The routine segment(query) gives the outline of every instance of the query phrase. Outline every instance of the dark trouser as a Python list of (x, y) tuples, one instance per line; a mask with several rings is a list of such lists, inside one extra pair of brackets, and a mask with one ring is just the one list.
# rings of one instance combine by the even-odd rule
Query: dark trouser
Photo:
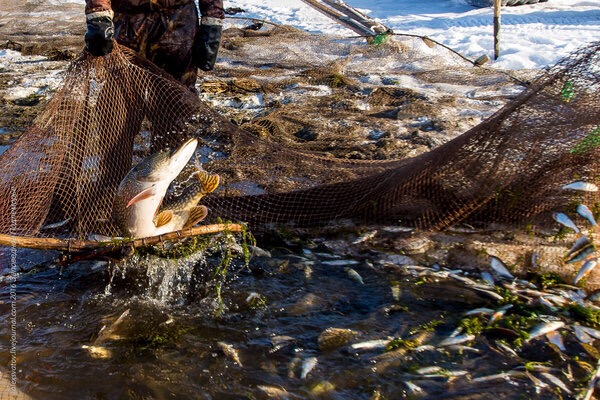
[[(136, 10), (124, 12), (115, 11), (115, 38), (121, 44), (135, 51), (172, 76), (196, 94), (195, 85), (198, 76), (197, 61), (193, 50), (195, 41), (198, 37), (199, 27), (199, 17), (195, 2), (191, 2), (171, 8), (156, 10)], [(152, 102), (148, 102), (138, 93), (139, 99), (132, 93), (131, 103), (138, 102), (148, 112), (146, 116), (152, 125), (151, 130), (152, 134), (150, 151), (153, 152), (166, 146), (173, 147), (179, 144), (183, 140), (177, 133), (177, 128), (171, 124), (167, 126), (160, 110), (156, 110)], [(135, 115), (129, 123), (135, 126), (140, 126), (143, 116)], [(144, 88), (151, 92), (152, 88)]]
[(198, 73), (195, 58), (193, 53), (194, 43), (197, 37), (199, 24), (198, 12), (194, 2), (174, 8), (158, 10), (151, 10), (137, 13), (133, 12), (122, 13), (116, 10), (114, 19), (116, 35), (116, 40), (121, 44), (127, 46), (146, 58), (194, 91), (196, 81)]

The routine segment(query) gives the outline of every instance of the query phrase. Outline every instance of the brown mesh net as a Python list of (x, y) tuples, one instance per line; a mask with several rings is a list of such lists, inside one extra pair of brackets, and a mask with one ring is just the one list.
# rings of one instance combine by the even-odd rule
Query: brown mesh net
[[(219, 78), (206, 77), (200, 86), (212, 97), (223, 91), (240, 113), (232, 121), (221, 116), (191, 92), (121, 46), (105, 58), (93, 58), (84, 54), (67, 70), (64, 83), (32, 125), (0, 158), (0, 232), (20, 235), (83, 237), (92, 232), (112, 236), (119, 234), (110, 217), (117, 185), (135, 162), (156, 149), (179, 144), (191, 136), (199, 138), (198, 154), (206, 170), (222, 175), (220, 188), (202, 201), (210, 208), (209, 218), (248, 222), (253, 230), (274, 223), (320, 226), (344, 219), (366, 222), (398, 223), (426, 230), (443, 228), (464, 220), (472, 224), (497, 222), (517, 225), (550, 223), (549, 211), (566, 211), (581, 201), (595, 206), (598, 193), (577, 194), (560, 188), (573, 180), (597, 181), (598, 149), (600, 142), (600, 42), (575, 53), (546, 73), (491, 117), (456, 137), (428, 134), (462, 129), (461, 125), (444, 126), (443, 118), (419, 126), (420, 147), (398, 146), (410, 132), (398, 132), (398, 123), (412, 110), (462, 109), (456, 99), (432, 98), (402, 86), (403, 79), (417, 79), (425, 83), (471, 84), (490, 89), (514, 84), (500, 72), (468, 67), (464, 61), (415, 41), (368, 47), (363, 41), (312, 35), (281, 27), (257, 32), (232, 27), (224, 40)], [(254, 112), (234, 97), (236, 92), (261, 96), (267, 105)], [(277, 98), (279, 91), (298, 95)], [(387, 140), (366, 140), (378, 135)], [(326, 89), (327, 96), (314, 95)], [(47, 227), (62, 221), (56, 229)]]

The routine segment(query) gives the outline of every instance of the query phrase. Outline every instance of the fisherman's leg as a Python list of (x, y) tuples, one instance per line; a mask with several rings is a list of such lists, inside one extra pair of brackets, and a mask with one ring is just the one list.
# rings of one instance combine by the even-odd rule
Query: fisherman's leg
[[(149, 49), (149, 59), (157, 66), (165, 71), (195, 94), (195, 85), (197, 77), (197, 70), (193, 58), (193, 44), (198, 31), (198, 16), (195, 4), (191, 2), (180, 7), (161, 11), (163, 32), (154, 42)], [(167, 93), (162, 93), (155, 95), (154, 104), (148, 104), (149, 110), (149, 119), (152, 124), (153, 137), (152, 142), (152, 148), (156, 150), (166, 147), (176, 147), (188, 138), (184, 133), (183, 120), (189, 118), (186, 108), (174, 110), (169, 108), (171, 104), (161, 104), (159, 96)], [(164, 91), (164, 87), (156, 89)]]
[(199, 19), (195, 3), (191, 2), (187, 4), (176, 8), (165, 10), (161, 13), (163, 32), (156, 40), (149, 51), (149, 58), (152, 62), (175, 78), (177, 80), (194, 91), (197, 78), (197, 69), (193, 57), (193, 52), (194, 42), (197, 36), (199, 27)]

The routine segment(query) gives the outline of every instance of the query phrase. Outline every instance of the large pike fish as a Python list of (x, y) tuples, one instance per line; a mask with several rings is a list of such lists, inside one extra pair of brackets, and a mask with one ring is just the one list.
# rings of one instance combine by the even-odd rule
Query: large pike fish
[(167, 232), (165, 226), (168, 222), (165, 217), (159, 219), (158, 211), (169, 186), (182, 170), (191, 158), (197, 146), (197, 139), (190, 139), (177, 149), (160, 151), (147, 157), (129, 171), (118, 188), (113, 207), (113, 217), (120, 230), (122, 235), (135, 238), (142, 238), (156, 235)]

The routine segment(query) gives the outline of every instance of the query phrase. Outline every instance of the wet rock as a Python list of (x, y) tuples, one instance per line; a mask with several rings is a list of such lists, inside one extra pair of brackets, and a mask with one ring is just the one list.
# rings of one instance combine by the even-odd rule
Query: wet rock
[(256, 246), (249, 245), (248, 248), (250, 251), (253, 257), (261, 257), (270, 258), (272, 254), (268, 251)]
[(381, 264), (391, 264), (403, 266), (404, 265), (415, 265), (416, 263), (414, 259), (410, 257), (400, 254), (386, 254), (381, 256), (377, 261)]
[(429, 238), (425, 237), (413, 237), (411, 238), (401, 239), (395, 242), (397, 248), (403, 251), (405, 254), (410, 255), (422, 254), (426, 252), (433, 247), (433, 242)]
[(256, 386), (262, 393), (265, 397), (269, 399), (286, 400), (299, 398), (296, 396), (291, 394), (284, 389), (279, 387), (263, 385)]
[(358, 334), (358, 332), (349, 329), (335, 328), (331, 327), (326, 329), (319, 335), (318, 339), (318, 343), (319, 349), (323, 351), (330, 350), (341, 347)]
[(317, 396), (318, 397), (327, 395), (335, 390), (335, 385), (332, 383), (328, 381), (321, 381), (312, 386), (310, 390), (310, 391), (313, 396)]
[(312, 293), (309, 293), (300, 299), (290, 307), (289, 306), (288, 312), (293, 315), (303, 315), (316, 310), (321, 309), (329, 303), (326, 300)]

